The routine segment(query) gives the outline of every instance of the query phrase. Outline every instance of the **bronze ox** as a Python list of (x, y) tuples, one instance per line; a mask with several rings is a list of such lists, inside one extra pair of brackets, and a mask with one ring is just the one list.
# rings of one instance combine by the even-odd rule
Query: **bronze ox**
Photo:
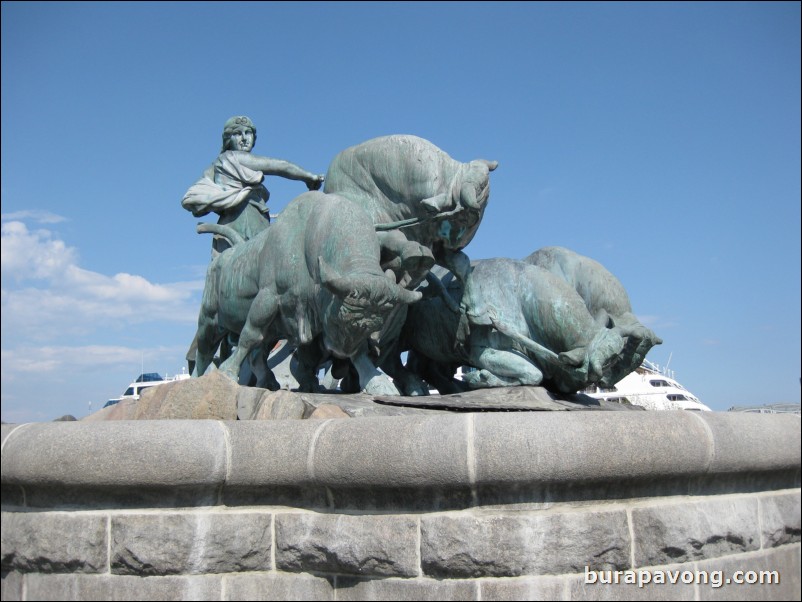
[(605, 386), (611, 386), (639, 366), (653, 346), (663, 342), (652, 330), (643, 325), (633, 313), (629, 297), (622, 283), (599, 262), (563, 247), (551, 246), (539, 249), (526, 257), (523, 261), (541, 267), (564, 281), (575, 290), (583, 300), (590, 314), (599, 325), (616, 329), (624, 335), (635, 348), (629, 358), (630, 366), (620, 361), (617, 365), (617, 369), (609, 371), (600, 383)]
[[(208, 268), (197, 330), (197, 375), (205, 372), (222, 340), (229, 335), (239, 338), (234, 353), (219, 366), (222, 372), (236, 381), (244, 360), (254, 350), (269, 350), (282, 338), (298, 348), (299, 372), (296, 376), (303, 392), (317, 389), (317, 367), (327, 355), (351, 360), (359, 373), (360, 387), (378, 393), (393, 394), (397, 391), (386, 377), (377, 372), (366, 356), (368, 335), (381, 329), (386, 318), (397, 306), (417, 301), (422, 295), (397, 285), (392, 274), (385, 274), (380, 267), (380, 247), (373, 223), (361, 207), (337, 195), (309, 192), (290, 202), (276, 223), (252, 239), (235, 245), (215, 258)], [(277, 388), (275, 378), (269, 373), (268, 382), (260, 385)]]
[[(489, 318), (487, 325), (472, 324), (467, 340), (459, 341), (457, 334), (460, 318), (439, 295), (431, 295), (410, 308), (402, 335), (400, 348), (412, 350), (413, 365), (424, 366), (419, 375), (400, 368), (400, 362), (387, 362), (383, 366), (395, 379), (400, 388), (421, 394), (415, 379), (422, 375), (442, 393), (454, 392), (453, 371), (459, 365), (469, 365), (478, 369), (464, 376), (471, 388), (517, 385), (542, 385), (551, 390), (563, 393), (576, 392), (593, 383), (605, 383), (622, 372), (627, 373), (637, 367), (644, 343), (637, 335), (597, 322), (576, 290), (561, 278), (540, 267), (509, 259), (488, 259), (474, 262), (471, 277), (476, 302), (482, 304)], [(452, 275), (440, 272), (443, 287), (459, 302), (464, 288)], [(649, 348), (660, 340), (655, 337), (645, 343)]]
[(464, 163), (455, 160), (432, 143), (412, 135), (391, 135), (370, 140), (344, 150), (333, 159), (325, 178), (325, 192), (339, 194), (359, 204), (377, 225), (382, 252), (382, 268), (393, 270), (399, 283), (410, 288), (420, 283), (435, 262), (463, 276), (469, 262), (461, 251), (473, 238), (480, 224), (489, 196), (489, 173), (497, 168), (497, 162), (480, 159)]

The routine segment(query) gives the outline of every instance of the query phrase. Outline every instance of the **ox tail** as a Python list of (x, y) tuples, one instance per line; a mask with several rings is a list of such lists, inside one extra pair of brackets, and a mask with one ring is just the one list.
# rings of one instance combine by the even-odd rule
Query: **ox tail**
[(227, 240), (232, 247), (245, 241), (243, 237), (231, 227), (225, 225), (205, 223), (198, 223), (196, 230), (199, 233), (212, 233), (221, 236)]

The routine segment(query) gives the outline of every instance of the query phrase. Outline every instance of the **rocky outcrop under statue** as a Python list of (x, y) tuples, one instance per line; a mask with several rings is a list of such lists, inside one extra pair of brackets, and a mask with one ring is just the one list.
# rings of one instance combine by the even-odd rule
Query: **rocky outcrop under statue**
[(582, 395), (556, 395), (541, 387), (516, 387), (423, 397), (388, 396), (364, 394), (346, 394), (333, 391), (313, 393), (296, 392), (282, 389), (277, 391), (238, 385), (217, 370), (203, 377), (185, 380), (145, 389), (138, 401), (126, 400), (85, 417), (83, 421), (186, 419), (253, 420), (340, 418), (371, 416), (390, 416), (475, 411), (595, 411), (641, 410), (639, 407), (601, 401)]

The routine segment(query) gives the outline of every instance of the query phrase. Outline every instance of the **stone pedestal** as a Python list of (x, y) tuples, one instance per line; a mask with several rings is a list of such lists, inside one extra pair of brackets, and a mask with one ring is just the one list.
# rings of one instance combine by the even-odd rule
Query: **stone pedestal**
[(676, 412), (518, 412), (444, 413), (345, 419), (245, 421), (190, 420), (67, 422), (2, 426), (2, 600), (160, 599), (211, 600), (343, 600), (800, 599), (800, 422), (798, 416)]

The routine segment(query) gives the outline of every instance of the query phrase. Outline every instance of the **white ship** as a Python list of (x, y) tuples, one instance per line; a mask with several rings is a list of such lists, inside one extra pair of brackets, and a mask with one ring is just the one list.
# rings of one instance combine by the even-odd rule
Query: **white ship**
[(799, 403), (774, 403), (769, 404), (745, 406), (741, 405), (729, 407), (728, 411), (733, 412), (772, 414), (790, 414), (802, 416), (802, 410)]
[(580, 392), (591, 397), (602, 400), (640, 406), (647, 410), (673, 410), (712, 411), (709, 407), (704, 404), (694, 395), (679, 383), (668, 370), (661, 368), (648, 360), (644, 360), (643, 364), (612, 387), (604, 387), (592, 386)]
[(111, 399), (106, 402), (103, 407), (108, 407), (116, 404), (125, 399), (139, 400), (142, 390), (147, 388), (190, 378), (189, 374), (182, 370), (182, 374), (164, 377), (157, 373), (144, 373), (140, 374), (135, 381), (131, 383), (120, 397)]

